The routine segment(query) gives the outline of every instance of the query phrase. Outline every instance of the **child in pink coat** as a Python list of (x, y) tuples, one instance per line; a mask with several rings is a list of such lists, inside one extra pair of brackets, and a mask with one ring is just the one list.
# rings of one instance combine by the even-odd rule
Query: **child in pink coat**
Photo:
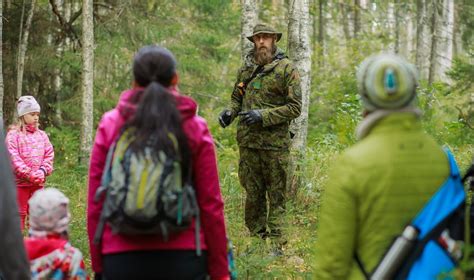
[(11, 159), (16, 180), (21, 227), (23, 231), (25, 220), (28, 214), (28, 201), (32, 196), (34, 192), (44, 187), (46, 177), (52, 173), (53, 169), (54, 152), (52, 146), (46, 133), (38, 128), (39, 124), (40, 106), (33, 96), (21, 96), (17, 103), (18, 121), (17, 125), (10, 127), (6, 137), (6, 143)]
[(44, 279), (59, 280), (63, 279), (74, 280), (88, 280), (82, 254), (78, 249), (74, 247), (69, 243), (68, 232), (69, 224), (71, 216), (69, 210), (69, 199), (60, 191), (54, 188), (45, 188), (45, 189), (37, 191), (29, 201), (30, 213), (29, 225), (30, 223), (29, 237), (24, 240), (26, 250), (30, 261), (31, 279)]

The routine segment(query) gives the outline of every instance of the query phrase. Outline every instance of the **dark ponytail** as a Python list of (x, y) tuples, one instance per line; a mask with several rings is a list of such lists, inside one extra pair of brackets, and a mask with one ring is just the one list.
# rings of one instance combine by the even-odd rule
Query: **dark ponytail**
[[(133, 69), (135, 82), (146, 89), (139, 95), (140, 99), (137, 105), (137, 109), (134, 115), (127, 124), (127, 127), (134, 127), (134, 141), (131, 145), (131, 149), (136, 152), (143, 152), (145, 147), (151, 147), (155, 152), (162, 151), (181, 162), (183, 180), (185, 181), (190, 171), (190, 164), (191, 156), (186, 136), (182, 128), (181, 119), (181, 114), (177, 108), (176, 99), (167, 89), (171, 84), (173, 78), (176, 73), (176, 62), (171, 52), (164, 48), (156, 46), (146, 46), (141, 49), (134, 58)], [(175, 148), (176, 143), (173, 137), (177, 140), (178, 149)]]

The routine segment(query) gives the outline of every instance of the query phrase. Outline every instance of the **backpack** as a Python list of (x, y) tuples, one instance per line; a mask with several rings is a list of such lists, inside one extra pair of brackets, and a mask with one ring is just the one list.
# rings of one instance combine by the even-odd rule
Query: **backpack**
[[(194, 217), (195, 223), (196, 254), (201, 255), (199, 234), (200, 228), (199, 210), (190, 174), (184, 183), (182, 181), (180, 160), (169, 156), (163, 151), (156, 152), (149, 146), (145, 147), (142, 152), (133, 151), (130, 147), (134, 140), (134, 128), (128, 128), (123, 131), (108, 151), (105, 167), (100, 186), (95, 195), (96, 204), (105, 193), (105, 198), (94, 240), (96, 244), (100, 243), (106, 221), (111, 228), (112, 232), (125, 235), (160, 235), (166, 242), (170, 235), (184, 230), (190, 227)], [(168, 136), (173, 143), (178, 155), (178, 143), (176, 137), (169, 132)], [(154, 142), (151, 138), (149, 143)]]
[(461, 245), (463, 241), (464, 216), (466, 198), (466, 194), (457, 165), (450, 151), (445, 149), (450, 165), (450, 174), (448, 178), (417, 215), (404, 230), (394, 241), (370, 275), (365, 269), (359, 257), (355, 254), (355, 259), (366, 279), (438, 279), (441, 275), (441, 279), (451, 278), (447, 274), (457, 266), (462, 254)]

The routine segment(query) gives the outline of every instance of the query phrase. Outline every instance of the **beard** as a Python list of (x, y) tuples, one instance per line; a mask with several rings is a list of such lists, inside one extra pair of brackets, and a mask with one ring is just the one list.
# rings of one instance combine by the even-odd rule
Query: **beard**
[(266, 48), (267, 47), (262, 47), (258, 49), (255, 48), (254, 56), (254, 60), (257, 65), (265, 65), (273, 61), (273, 53), (274, 55), (276, 48), (273, 44), (271, 50)]

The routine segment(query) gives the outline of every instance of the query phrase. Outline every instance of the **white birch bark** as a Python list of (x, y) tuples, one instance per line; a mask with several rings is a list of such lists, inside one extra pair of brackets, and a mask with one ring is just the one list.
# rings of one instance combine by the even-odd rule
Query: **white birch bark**
[(439, 25), (440, 19), (440, 7), (439, 2), (444, 0), (434, 0), (433, 3), (431, 18), (431, 49), (430, 56), (429, 65), (428, 83), (431, 84), (433, 83), (436, 77), (437, 70), (438, 66), (437, 59), (437, 55), (439, 47), (438, 41), (440, 37)]
[(454, 0), (442, 0), (439, 6), (440, 10), (438, 13), (439, 17), (440, 15), (437, 26), (438, 43), (436, 53), (436, 61), (437, 65), (436, 70), (434, 74), (436, 79), (450, 83), (449, 78), (445, 73), (451, 68), (451, 64), (453, 56), (453, 45), (454, 23)]
[(291, 130), (295, 135), (291, 144), (292, 157), (296, 156), (296, 160), (291, 160), (289, 176), (290, 180), (290, 193), (295, 194), (299, 184), (299, 179), (295, 172), (297, 167), (294, 163), (303, 157), (306, 146), (308, 125), (308, 115), (311, 75), (311, 48), (309, 27), (311, 26), (309, 12), (309, 0), (292, 0), (290, 2), (288, 32), (288, 44), (289, 56), (293, 61), (300, 75), (302, 98), (302, 108), (300, 117), (294, 120), (291, 125)]
[[(36, 0), (32, 0), (30, 9), (28, 13), (27, 19), (24, 29), (23, 27), (23, 32), (20, 32), (20, 39), (21, 41), (19, 46), (17, 64), (17, 99), (22, 95), (22, 89), (24, 69), (25, 58), (27, 49), (29, 33), (31, 26), (33, 16), (35, 7)], [(23, 25), (23, 21), (19, 24)]]
[(253, 43), (246, 38), (251, 35), (254, 27), (257, 23), (258, 19), (258, 7), (257, 0), (242, 0), (242, 6), (241, 29), (241, 57), (243, 62), (247, 53), (254, 47)]
[(3, 0), (0, 4), (0, 119), (3, 119), (3, 110), (4, 90), (3, 69)]
[(402, 38), (404, 38), (399, 42), (401, 43), (400, 50), (401, 55), (408, 59), (410, 61), (412, 61), (414, 49), (415, 35), (416, 29), (415, 31), (415, 26), (413, 21), (414, 15), (410, 8), (408, 10), (404, 12), (405, 16), (403, 17), (403, 21), (404, 31), (402, 34)]
[(390, 52), (394, 53), (396, 52), (397, 44), (396, 39), (397, 41), (396, 30), (396, 24), (395, 7), (394, 3), (390, 2), (389, 4), (388, 2), (387, 15), (387, 28), (389, 41), (387, 46), (386, 49)]
[(427, 80), (429, 76), (430, 61), (431, 51), (431, 33), (430, 29), (431, 23), (431, 17), (430, 13), (431, 9), (430, 0), (417, 0), (417, 18), (416, 59), (416, 64), (420, 77), (420, 79)]
[(82, 36), (83, 50), (83, 62), (82, 85), (82, 118), (81, 129), (80, 162), (84, 164), (88, 163), (92, 144), (93, 122), (93, 82), (94, 74), (93, 76), (94, 44), (93, 21), (93, 0), (84, 0), (83, 3), (82, 22), (83, 32)]
[[(61, 101), (61, 91), (63, 78), (59, 66), (54, 69), (53, 85), (53, 89), (56, 96), (55, 111), (56, 120), (60, 126), (62, 123), (62, 118), (61, 105), (60, 107)], [(56, 47), (55, 53), (56, 59), (61, 59), (64, 49), (65, 42), (61, 40)], [(65, 0), (55, 0), (58, 8), (59, 13), (65, 15), (66, 13), (64, 8), (65, 6)], [(64, 16), (65, 20), (67, 21), (70, 19)]]

